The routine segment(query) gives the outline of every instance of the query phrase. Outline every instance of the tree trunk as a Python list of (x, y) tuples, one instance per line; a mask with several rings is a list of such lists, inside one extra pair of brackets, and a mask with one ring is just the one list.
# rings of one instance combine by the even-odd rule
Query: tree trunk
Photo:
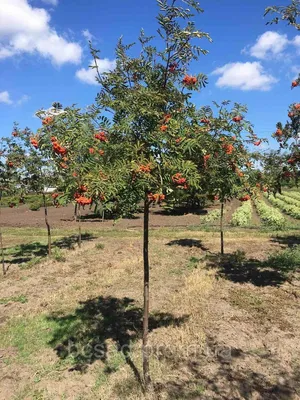
[(5, 263), (4, 255), (3, 240), (2, 232), (2, 228), (0, 225), (0, 239), (1, 255), (1, 261), (3, 274), (5, 277), (7, 270), (6, 272)]
[(45, 193), (43, 193), (44, 212), (45, 216), (45, 223), (47, 228), (48, 244), (48, 256), (51, 256), (51, 229), (48, 220), (48, 211), (47, 206)]
[(78, 204), (77, 213), (78, 229), (78, 245), (80, 249), (82, 244), (82, 240), (81, 223), (81, 206), (82, 205)]
[[(6, 272), (5, 264), (4, 253), (3, 242), (3, 238), (2, 231), (1, 220), (0, 222), (0, 241), (1, 257), (1, 261), (3, 274), (5, 277), (7, 270)], [(1, 217), (1, 208), (2, 206), (1, 201), (2, 197), (2, 193), (0, 193), (0, 219)]]
[(74, 218), (77, 223), (77, 217), (78, 205), (76, 201), (74, 209)]
[(224, 255), (224, 232), (223, 228), (224, 222), (224, 202), (222, 202), (221, 205), (221, 210), (220, 227), (221, 244), (221, 255)]
[(144, 272), (144, 304), (143, 327), (143, 344), (142, 348), (143, 358), (143, 373), (145, 388), (147, 391), (149, 388), (151, 383), (149, 367), (149, 350), (147, 345), (148, 343), (149, 316), (149, 202), (148, 197), (146, 192), (145, 194), (144, 207), (144, 227), (143, 250)]

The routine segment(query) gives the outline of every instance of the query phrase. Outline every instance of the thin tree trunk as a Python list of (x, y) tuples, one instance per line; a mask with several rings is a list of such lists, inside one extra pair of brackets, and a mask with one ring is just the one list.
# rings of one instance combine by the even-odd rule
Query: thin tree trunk
[(45, 223), (47, 228), (48, 242), (48, 256), (50, 257), (52, 252), (51, 249), (51, 230), (48, 219), (48, 211), (47, 206), (45, 193), (43, 191), (43, 201), (44, 205)]
[(149, 203), (147, 194), (146, 192), (144, 203), (144, 227), (143, 250), (144, 272), (144, 304), (143, 327), (143, 344), (142, 348), (143, 356), (143, 373), (145, 388), (147, 391), (149, 388), (151, 383), (149, 367), (149, 350), (147, 345), (148, 343), (149, 317), (149, 254)]
[(78, 205), (76, 201), (74, 209), (74, 218), (77, 223), (77, 215)]
[(78, 204), (77, 213), (78, 229), (78, 243), (80, 249), (82, 244), (82, 240), (81, 223), (81, 206), (82, 205)]
[(222, 202), (221, 205), (221, 210), (220, 227), (221, 243), (221, 255), (224, 255), (224, 231), (223, 227), (224, 223), (224, 202)]
[[(5, 263), (4, 255), (3, 238), (2, 231), (1, 220), (0, 223), (0, 239), (1, 257), (1, 261), (3, 274), (5, 277), (7, 270), (6, 272)], [(1, 219), (1, 214), (2, 208), (1, 210), (2, 205), (2, 201), (1, 203), (2, 197), (2, 193), (0, 193), (0, 217)]]
[(103, 208), (102, 215), (102, 223), (104, 223), (105, 217), (105, 211)]

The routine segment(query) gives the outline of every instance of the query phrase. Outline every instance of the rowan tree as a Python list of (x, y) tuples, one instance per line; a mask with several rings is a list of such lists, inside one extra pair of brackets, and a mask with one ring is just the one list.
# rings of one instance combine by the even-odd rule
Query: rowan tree
[[(290, 105), (288, 112), (288, 119), (286, 123), (278, 122), (276, 126), (276, 130), (272, 136), (276, 139), (279, 144), (279, 150), (286, 149), (289, 151), (288, 161), (287, 161), (290, 167), (293, 171), (289, 171), (288, 167), (284, 168), (285, 178), (295, 178), (297, 183), (299, 176), (300, 154), (300, 103), (294, 103)], [(286, 6), (270, 6), (265, 9), (265, 16), (269, 14), (276, 14), (276, 16), (266, 24), (277, 24), (281, 21), (286, 21), (288, 25), (294, 26), (297, 30), (300, 30), (300, 24), (298, 23), (300, 14), (300, 0), (292, 0), (291, 3)], [(292, 81), (291, 85), (291, 89), (297, 88), (300, 84), (300, 73), (297, 78)]]
[(267, 26), (269, 24), (277, 24), (281, 21), (285, 21), (289, 25), (293, 26), (294, 27), (298, 30), (300, 30), (300, 25), (298, 22), (300, 15), (300, 1), (298, 0), (292, 0), (289, 5), (281, 6), (268, 6), (265, 10), (264, 16), (268, 15), (269, 14), (274, 14), (276, 15), (271, 21), (267, 22)]
[[(144, 261), (144, 307), (143, 330), (143, 371), (145, 387), (150, 388), (148, 333), (149, 309), (149, 208), (152, 202), (161, 202), (170, 190), (178, 189), (185, 190), (190, 185), (196, 187), (200, 179), (196, 164), (174, 151), (175, 141), (186, 127), (186, 121), (190, 119), (195, 109), (191, 102), (191, 92), (200, 90), (206, 83), (206, 77), (202, 74), (192, 75), (188, 73), (189, 64), (193, 60), (197, 60), (200, 55), (208, 53), (195, 44), (193, 40), (203, 38), (210, 39), (208, 34), (197, 30), (191, 19), (194, 14), (204, 12), (194, 0), (178, 1), (157, 0), (160, 10), (157, 19), (159, 25), (158, 32), (159, 42), (156, 47), (152, 43), (152, 37), (147, 37), (142, 30), (138, 42), (140, 48), (137, 56), (131, 55), (134, 50), (133, 44), (127, 45), (120, 39), (116, 49), (116, 69), (107, 73), (100, 74), (97, 64), (99, 52), (91, 47), (97, 73), (97, 79), (101, 88), (96, 100), (98, 112), (109, 113), (111, 122), (103, 131), (109, 142), (109, 148), (112, 152), (111, 160), (114, 164), (115, 150), (122, 143), (122, 150), (118, 155), (115, 168), (119, 173), (119, 181), (115, 180), (117, 188), (121, 187), (123, 197), (130, 195), (132, 191), (143, 201), (144, 217), (143, 257)], [(180, 6), (179, 2), (187, 4), (189, 9)], [(131, 190), (125, 189), (129, 181)]]
[[(23, 166), (25, 155), (24, 150), (19, 147), (16, 141), (16, 133), (14, 130), (11, 137), (1, 139), (0, 152), (0, 213), (1, 215), (2, 201), (2, 196), (10, 196), (12, 201), (7, 205), (11, 208), (17, 207), (18, 203), (23, 201), (24, 196), (24, 192), (21, 179)], [(2, 225), (0, 221), (0, 241), (1, 261), (3, 274), (5, 275), (8, 269), (5, 263), (3, 241)]]
[(87, 175), (90, 171), (90, 165), (100, 163), (105, 152), (99, 144), (106, 142), (97, 139), (94, 125), (91, 116), (74, 106), (63, 109), (59, 103), (54, 103), (60, 105), (58, 112), (51, 114), (42, 110), (39, 111), (35, 114), (42, 119), (42, 127), (38, 130), (37, 145), (42, 154), (49, 159), (53, 163), (55, 172), (59, 177), (59, 191), (52, 194), (56, 206), (65, 205), (71, 202), (75, 202), (75, 215), (79, 228), (78, 243), (81, 247), (81, 209), (87, 206), (91, 206), (94, 200), (91, 195), (87, 186)]
[[(263, 142), (255, 135), (251, 123), (244, 118), (247, 111), (246, 106), (234, 103), (232, 109), (229, 108), (230, 102), (225, 101), (220, 104), (214, 102), (214, 108), (207, 106), (201, 108), (197, 114), (196, 123), (200, 125), (199, 129), (198, 136), (189, 141), (184, 147), (185, 151), (190, 153), (193, 161), (197, 164), (198, 170), (201, 175), (201, 185), (205, 190), (210, 200), (219, 200), (221, 204), (220, 233), (221, 241), (221, 254), (224, 254), (224, 206), (226, 202), (238, 197), (242, 201), (250, 199), (250, 186), (248, 180), (248, 172), (252, 166), (248, 152), (245, 147), (248, 142), (258, 146)], [(248, 133), (247, 138), (243, 137)], [(199, 136), (201, 139), (199, 143)]]

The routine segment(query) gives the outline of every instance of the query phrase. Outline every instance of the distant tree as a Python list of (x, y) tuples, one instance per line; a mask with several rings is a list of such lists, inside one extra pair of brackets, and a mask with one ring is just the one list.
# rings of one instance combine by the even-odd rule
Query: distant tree
[[(300, 103), (294, 103), (289, 106), (288, 115), (289, 119), (286, 123), (278, 122), (276, 126), (276, 131), (272, 134), (279, 144), (279, 150), (288, 149), (289, 153), (287, 164), (290, 166), (285, 167), (284, 173), (286, 178), (294, 177), (297, 183), (299, 177), (300, 155)], [(299, 18), (300, 16), (300, 0), (292, 0), (291, 3), (286, 6), (270, 6), (265, 9), (265, 16), (269, 14), (276, 14), (276, 17), (266, 24), (277, 24), (281, 21), (286, 21), (290, 25), (294, 27), (298, 30), (300, 30)], [(297, 78), (292, 81), (291, 88), (294, 89), (300, 85), (300, 73)], [(292, 169), (294, 171), (289, 171), (288, 169)]]
[[(245, 147), (246, 143), (252, 143), (258, 146), (264, 141), (254, 134), (252, 126), (246, 118), (247, 107), (236, 103), (229, 109), (230, 101), (225, 101), (220, 104), (214, 103), (215, 112), (211, 107), (202, 107), (199, 112), (199, 123), (204, 126), (211, 139), (206, 148), (199, 149), (195, 155), (199, 160), (197, 164), (201, 172), (202, 177), (201, 181), (206, 190), (210, 199), (220, 201), (221, 207), (220, 229), (221, 247), (221, 254), (224, 254), (224, 207), (226, 202), (238, 197), (242, 201), (250, 199), (251, 189), (248, 182), (249, 172), (252, 166), (248, 152)], [(248, 139), (243, 138), (245, 133), (248, 133)]]
[[(22, 184), (22, 173), (25, 157), (25, 153), (23, 149), (19, 147), (16, 141), (17, 136), (17, 132), (14, 130), (11, 137), (1, 139), (0, 150), (0, 215), (1, 213), (3, 195), (10, 196), (11, 199), (8, 205), (10, 208), (14, 208), (23, 199), (24, 195)], [(0, 222), (0, 241), (1, 261), (3, 274), (6, 274), (8, 267), (6, 267), (4, 256), (3, 237), (1, 221)]]

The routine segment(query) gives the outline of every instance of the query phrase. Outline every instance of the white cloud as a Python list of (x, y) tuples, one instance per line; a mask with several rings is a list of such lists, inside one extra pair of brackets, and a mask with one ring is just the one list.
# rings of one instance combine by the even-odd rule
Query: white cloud
[(257, 90), (262, 91), (267, 91), (271, 89), (272, 84), (276, 83), (277, 79), (270, 75), (265, 72), (263, 66), (258, 62), (247, 62), (243, 63), (239, 62), (226, 64), (222, 67), (218, 68), (211, 73), (215, 75), (220, 75), (216, 83), (218, 87), (238, 89), (245, 91)]
[(58, 5), (58, 0), (42, 0), (42, 2), (49, 5), (56, 6)]
[(16, 103), (17, 105), (21, 105), (29, 101), (30, 100), (30, 96), (26, 95), (23, 95)]
[(82, 31), (82, 35), (89, 41), (90, 41), (95, 37), (88, 31), (90, 30), (86, 29)]
[[(96, 79), (97, 74), (96, 69), (90, 68), (87, 69), (83, 68), (76, 72), (76, 77), (81, 81), (88, 84), (93, 85), (98, 85), (98, 83)], [(116, 64), (115, 60), (109, 60), (108, 58), (104, 58), (104, 59), (97, 60), (98, 67), (99, 71), (100, 74), (104, 72), (109, 72), (107, 71), (112, 70), (115, 68)], [(90, 65), (94, 66), (96, 64), (92, 60)]]
[(0, 103), (4, 103), (9, 105), (13, 104), (12, 99), (11, 101), (10, 96), (8, 92), (6, 91), (2, 91), (4, 92), (0, 92)]
[[(292, 78), (293, 80), (298, 78), (300, 71), (300, 65), (295, 65), (291, 67), (291, 71), (290, 71), (292, 75)], [(290, 78), (290, 76), (288, 73), (287, 77)]]
[[(264, 59), (281, 55), (285, 49), (290, 43), (290, 42), (285, 34), (280, 34), (276, 32), (272, 31), (268, 31), (263, 34), (257, 38), (256, 42), (249, 50), (249, 54), (254, 57), (260, 59)], [(247, 52), (245, 49), (241, 52)]]
[(300, 53), (300, 35), (296, 35), (291, 42), (296, 48), (297, 50), (297, 55), (299, 55)]
[(43, 57), (51, 60), (53, 64), (60, 65), (67, 63), (72, 63), (77, 64), (81, 62), (82, 51), (81, 47), (76, 43), (68, 41), (58, 34), (50, 25), (50, 15), (45, 9), (32, 7), (27, 0), (0, 0), (0, 59), (11, 57), (19, 54), (26, 53), (33, 54), (38, 53)]
[(300, 35), (296, 35), (292, 41), (292, 42), (296, 47), (300, 47)]

